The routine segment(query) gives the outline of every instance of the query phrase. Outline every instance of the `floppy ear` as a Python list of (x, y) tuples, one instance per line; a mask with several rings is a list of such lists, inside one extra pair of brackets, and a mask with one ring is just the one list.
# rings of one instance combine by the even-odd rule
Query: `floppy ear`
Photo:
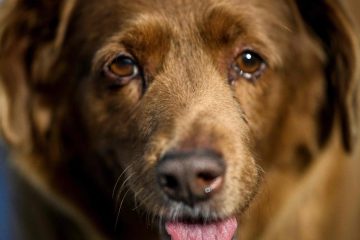
[(34, 94), (36, 90), (47, 78), (49, 71), (51, 71), (61, 49), (70, 15), (75, 4), (76, 0), (56, 0), (52, 1), (42, 0), (35, 1), (21, 0), (9, 0), (4, 2), (1, 7), (0, 32), (0, 129), (3, 136), (11, 145), (30, 150), (31, 146), (31, 140), (34, 126), (40, 131), (45, 132), (50, 122), (51, 114), (46, 106), (45, 101), (40, 98), (34, 98)]
[[(296, 0), (300, 14), (311, 32), (320, 40), (327, 58), (325, 73), (327, 81), (327, 101), (331, 106), (326, 108), (328, 109), (322, 112), (330, 111), (335, 112), (340, 116), (340, 120), (344, 147), (349, 153), (355, 143), (356, 134), (358, 126), (359, 96), (359, 40), (353, 23), (340, 0)], [(321, 118), (326, 119), (324, 118), (335, 115), (328, 112)], [(319, 133), (323, 136), (330, 133)]]

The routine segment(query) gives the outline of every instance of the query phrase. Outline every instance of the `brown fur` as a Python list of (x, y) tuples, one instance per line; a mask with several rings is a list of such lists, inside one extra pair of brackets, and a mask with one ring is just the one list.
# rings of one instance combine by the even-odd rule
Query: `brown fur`
[[(104, 1), (88, 0), (34, 1), (8, 0), (2, 8), (0, 30), (0, 128), (12, 151), (18, 200), (24, 234), (21, 239), (159, 239), (158, 227), (163, 219), (206, 218), (210, 221), (237, 215), (239, 224), (238, 239), (358, 239), (359, 203), (360, 195), (355, 183), (359, 178), (359, 145), (357, 141), (359, 103), (359, 42), (354, 21), (347, 10), (339, 1), (259, 0), (252, 1), (236, 0), (212, 1), (166, 0)], [(208, 148), (220, 153), (227, 166), (224, 187), (210, 202), (191, 209), (166, 199), (157, 186), (154, 168), (160, 159), (167, 151)], [(143, 74), (122, 87), (110, 88), (111, 80), (102, 73), (103, 65), (123, 51), (135, 56)], [(231, 67), (235, 58), (246, 48), (253, 49), (265, 59), (268, 68), (254, 81), (238, 77)], [(25, 192), (30, 198), (23, 199)]]

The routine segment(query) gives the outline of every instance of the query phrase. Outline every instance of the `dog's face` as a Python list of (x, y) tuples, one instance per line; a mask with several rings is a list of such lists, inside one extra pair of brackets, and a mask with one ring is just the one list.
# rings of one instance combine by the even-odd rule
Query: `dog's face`
[[(225, 3), (199, 2), (125, 2), (109, 1), (103, 11), (96, 11), (97, 3), (86, 3), (88, 10), (96, 15), (78, 17), (74, 33), (78, 38), (76, 45), (84, 44), (85, 59), (92, 59), (88, 66), (89, 71), (84, 76), (76, 94), (81, 103), (79, 109), (90, 134), (92, 146), (99, 152), (113, 152), (114, 158), (104, 160), (119, 164), (115, 177), (123, 173), (127, 184), (139, 203), (146, 211), (167, 221), (211, 222), (233, 217), (245, 209), (256, 192), (260, 174), (254, 158), (259, 158), (253, 149), (264, 148), (273, 140), (272, 129), (279, 128), (280, 121), (292, 109), (284, 109), (284, 104), (294, 106), (303, 101), (292, 95), (296, 88), (300, 96), (307, 94), (321, 98), (321, 55), (316, 52), (315, 45), (304, 32), (292, 33), (300, 27), (292, 19), (290, 8), (282, 1), (274, 5), (261, 1), (256, 4), (243, 1)], [(304, 107), (307, 113), (301, 113), (306, 121), (317, 109), (317, 103)], [(93, 27), (95, 35), (90, 40), (86, 33), (93, 31), (85, 26)], [(308, 139), (295, 139), (300, 144)], [(103, 15), (109, 14), (108, 8), (113, 10), (108, 17)], [(274, 14), (268, 14), (269, 6)], [(306, 122), (306, 127), (315, 128)]]
[[(57, 32), (25, 41), (23, 51), (18, 47), (29, 65), (25, 75), (31, 76), (32, 96), (30, 111), (35, 148), (50, 150), (48, 156), (66, 157), (77, 162), (110, 199), (113, 191), (115, 205), (119, 203), (120, 192), (124, 189), (134, 196), (139, 208), (160, 221), (175, 240), (193, 231), (196, 239), (211, 233), (231, 240), (236, 227), (236, 219), (247, 207), (259, 189), (261, 173), (280, 167), (287, 173), (301, 174), (324, 143), (330, 130), (336, 104), (343, 110), (342, 103), (328, 102), (333, 93), (328, 83), (332, 69), (328, 69), (329, 58), (323, 47), (338, 48), (326, 41), (331, 38), (317, 28), (308, 25), (313, 23), (313, 18), (304, 16), (307, 6), (301, 6), (295, 1), (280, 0), (184, 1), (142, 1), (88, 0), (62, 3), (64, 14), (48, 23), (60, 22)], [(54, 38), (54, 49), (44, 43)], [(319, 121), (327, 117), (328, 124), (319, 125)], [(54, 61), (45, 66), (47, 57)], [(228, 231), (228, 236), (221, 234), (221, 229)], [(44, 4), (45, 9), (54, 7)], [(341, 114), (348, 115), (346, 109)], [(51, 152), (58, 149), (57, 155)]]

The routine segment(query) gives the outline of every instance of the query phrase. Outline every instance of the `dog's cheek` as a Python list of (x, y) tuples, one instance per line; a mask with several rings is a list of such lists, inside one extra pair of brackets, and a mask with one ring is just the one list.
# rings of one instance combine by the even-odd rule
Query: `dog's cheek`
[[(111, 172), (112, 176), (104, 176), (104, 178), (117, 178), (129, 164), (134, 157), (134, 138), (137, 134), (132, 117), (136, 110), (136, 106), (140, 98), (139, 91), (139, 85), (135, 82), (129, 84), (120, 89), (106, 90), (102, 87), (97, 86), (94, 79), (84, 80), (84, 81), (77, 94), (79, 104), (75, 106), (80, 113), (79, 121), (83, 132), (82, 145), (85, 145), (84, 154), (88, 155), (92, 159), (96, 158), (96, 162), (97, 168), (102, 169), (106, 172)], [(114, 182), (110, 183), (113, 187)], [(94, 164), (92, 163), (84, 163), (87, 164)]]
[(81, 110), (88, 125), (90, 132), (96, 131), (100, 134), (118, 135), (119, 136), (114, 138), (125, 138), (129, 133), (128, 128), (132, 114), (135, 110), (138, 103), (141, 97), (141, 89), (140, 84), (136, 81), (130, 83), (120, 88), (108, 88), (103, 82), (103, 80), (91, 79), (85, 83), (79, 94), (83, 106)]
[[(226, 142), (226, 146), (220, 146), (223, 150), (227, 167), (224, 187), (217, 201), (217, 209), (225, 216), (227, 216), (244, 211), (248, 206), (252, 198), (256, 195), (258, 188), (258, 184), (260, 180), (260, 174), (259, 169), (255, 161), (254, 153), (251, 152), (251, 144), (248, 139), (242, 139), (237, 136), (237, 141)], [(247, 133), (247, 138), (251, 138)]]
[(238, 100), (240, 105), (243, 110), (252, 134), (254, 134), (256, 138), (260, 139), (267, 135), (271, 129), (273, 124), (279, 115), (281, 101), (287, 95), (284, 93), (285, 87), (281, 82), (280, 77), (269, 69), (266, 74), (265, 74), (254, 83), (250, 83), (244, 80), (237, 82), (235, 88), (235, 95)]

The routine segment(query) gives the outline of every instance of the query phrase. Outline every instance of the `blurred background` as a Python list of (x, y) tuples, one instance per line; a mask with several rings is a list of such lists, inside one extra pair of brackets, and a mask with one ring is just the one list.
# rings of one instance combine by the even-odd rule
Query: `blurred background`
[[(7, 153), (5, 149), (5, 145), (1, 138), (0, 139), (0, 240), (6, 240), (10, 239), (9, 230), (9, 215), (10, 207), (9, 190), (9, 186), (6, 182), (7, 174), (7, 170), (8, 166), (7, 166), (5, 161), (7, 157)], [(0, 5), (2, 4), (3, 0), (0, 0)]]
[(6, 162), (7, 154), (3, 141), (0, 138), (0, 240), (7, 240), (11, 239), (9, 235), (9, 227), (10, 227), (9, 223), (10, 217), (9, 219), (10, 207), (9, 186), (7, 183), (7, 178), (8, 170), (7, 172), (8, 167)]

